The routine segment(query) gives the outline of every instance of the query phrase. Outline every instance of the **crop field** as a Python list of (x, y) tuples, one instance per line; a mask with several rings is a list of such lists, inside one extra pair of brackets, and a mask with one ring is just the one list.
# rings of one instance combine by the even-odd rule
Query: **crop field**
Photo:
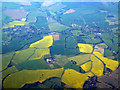
[[(19, 88), (23, 86), (24, 84), (28, 83), (32, 83), (37, 81), (42, 82), (51, 77), (61, 77), (62, 71), (63, 73), (63, 68), (59, 68), (61, 69), (47, 70), (25, 70), (18, 72), (15, 73), (10, 75), (11, 76), (8, 76), (4, 82), (4, 87), (7, 88)], [(12, 83), (9, 83), (10, 82)]]
[(119, 2), (64, 2), (60, 0), (59, 2), (55, 1), (49, 1), (33, 2), (26, 0), (23, 3), (23, 0), (18, 2), (2, 2), (1, 11), (2, 16), (1, 17), (1, 23), (2, 27), (1, 34), (1, 51), (0, 55), (2, 59), (0, 74), (0, 89), (14, 89), (12, 88), (21, 89), (81, 89), (98, 89), (100, 88), (115, 89), (119, 87), (118, 82), (118, 72), (120, 71), (119, 58), (119, 34), (118, 21), (119, 23), (118, 10)]
[(10, 22), (8, 25), (4, 25), (3, 29), (4, 28), (8, 28), (11, 27), (11, 28), (15, 26), (15, 25), (20, 26), (27, 25), (29, 23), (22, 21), (12, 21), (14, 22)]

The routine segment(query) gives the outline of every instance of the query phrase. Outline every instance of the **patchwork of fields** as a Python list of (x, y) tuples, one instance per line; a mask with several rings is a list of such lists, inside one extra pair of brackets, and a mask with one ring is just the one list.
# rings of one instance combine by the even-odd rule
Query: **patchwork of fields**
[[(113, 2), (105, 4), (100, 2), (99, 3), (87, 2), (86, 3), (82, 2), (50, 2), (44, 2), (29, 2), (24, 3), (16, 2), (17, 3), (9, 2), (10, 3), (3, 2), (2, 9), (2, 54), (2, 69), (0, 72), (2, 75), (2, 87), (5, 88), (101, 88), (118, 88), (118, 85), (114, 84), (119, 81), (116, 78), (113, 74), (117, 75), (119, 74), (113, 73), (119, 70), (119, 62), (118, 51), (119, 47), (117, 22), (118, 22), (117, 12), (116, 8), (119, 4)], [(112, 77), (111, 80), (115, 80), (113, 84), (108, 78)]]

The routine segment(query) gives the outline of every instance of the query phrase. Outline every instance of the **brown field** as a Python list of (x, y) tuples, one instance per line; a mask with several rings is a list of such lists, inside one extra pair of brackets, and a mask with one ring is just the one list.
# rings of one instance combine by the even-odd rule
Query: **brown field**
[(72, 9), (69, 9), (69, 10), (65, 12), (65, 14), (68, 13), (72, 13), (76, 11)]
[(68, 62), (68, 59), (66, 58), (69, 58), (63, 55), (55, 55), (55, 59), (54, 59), (57, 64), (62, 67)]
[(25, 9), (8, 9), (3, 12), (8, 16), (9, 16), (13, 19), (19, 19), (26, 18), (26, 16), (28, 13), (23, 10)]
[(54, 68), (54, 65), (53, 64), (49, 64), (50, 68)]
[(104, 55), (104, 49), (97, 46), (96, 45), (94, 51), (98, 51), (102, 54)]
[(57, 35), (53, 35), (53, 39), (55, 40), (59, 40), (59, 34), (55, 34)]

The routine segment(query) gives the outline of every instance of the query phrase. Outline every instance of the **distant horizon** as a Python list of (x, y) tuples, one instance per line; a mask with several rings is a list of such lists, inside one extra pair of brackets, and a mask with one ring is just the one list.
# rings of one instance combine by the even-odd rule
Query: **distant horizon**
[(119, 2), (120, 0), (1, 0), (0, 2), (42, 2), (46, 1), (53, 2)]

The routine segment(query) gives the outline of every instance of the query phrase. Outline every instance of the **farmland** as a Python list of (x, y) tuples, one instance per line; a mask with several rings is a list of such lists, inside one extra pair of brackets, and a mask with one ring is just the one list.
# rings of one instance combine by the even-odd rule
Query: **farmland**
[(60, 88), (74, 88), (72, 89), (79, 88), (110, 88), (114, 88), (112, 89), (118, 88), (117, 81), (119, 66), (119, 51), (118, 53), (119, 45), (118, 38), (119, 38), (117, 25), (118, 25), (118, 2), (107, 2), (105, 3), (99, 2), (46, 2), (48, 1), (42, 2), (31, 2), (25, 1), (24, 3), (16, 2), (4, 2), (2, 6), (2, 42), (1, 40), (2, 46), (2, 53), (1, 51), (2, 59), (2, 68), (0, 72), (2, 83), (1, 87), (4, 89), (9, 88), (28, 88), (26, 89), (33, 88), (49, 88), (53, 89)]

